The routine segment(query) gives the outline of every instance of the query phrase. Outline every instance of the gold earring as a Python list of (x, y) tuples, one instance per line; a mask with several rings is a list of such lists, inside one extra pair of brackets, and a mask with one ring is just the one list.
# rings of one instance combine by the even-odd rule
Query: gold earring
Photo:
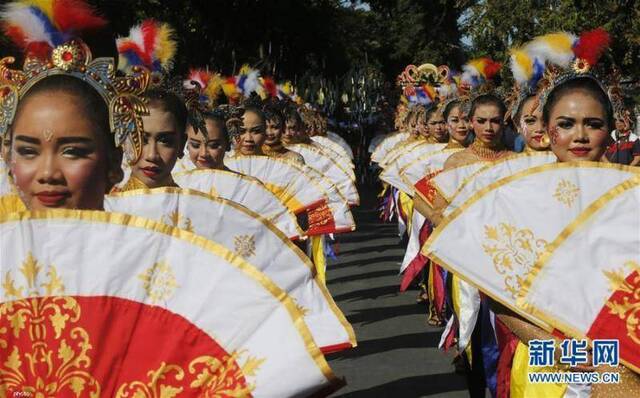
[(549, 147), (550, 143), (550, 138), (548, 134), (548, 133), (545, 132), (542, 137), (540, 143), (541, 141), (542, 146), (546, 148)]

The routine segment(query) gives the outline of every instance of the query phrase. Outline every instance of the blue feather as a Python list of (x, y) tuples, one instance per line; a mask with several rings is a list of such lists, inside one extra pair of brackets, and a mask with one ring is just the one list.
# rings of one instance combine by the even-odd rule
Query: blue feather
[(129, 51), (126, 51), (122, 54), (126, 59), (130, 66), (139, 66), (143, 65), (143, 63), (141, 59), (136, 52), (132, 50), (127, 50)]
[(28, 9), (31, 14), (40, 21), (43, 27), (45, 32), (49, 38), (50, 42), (54, 47), (63, 44), (65, 41), (65, 36), (62, 32), (58, 31), (50, 20), (47, 15), (42, 12), (39, 8), (32, 6), (28, 7)]
[(162, 66), (160, 61), (158, 60), (154, 60), (152, 64), (153, 72), (159, 72), (162, 70)]
[(247, 75), (242, 75), (238, 81), (237, 85), (241, 92), (244, 92), (244, 87), (247, 77)]
[(545, 64), (540, 59), (536, 57), (534, 60), (533, 67), (533, 72), (532, 76), (530, 80), (530, 86), (531, 88), (535, 88), (535, 86), (542, 77), (544, 73), (545, 69)]

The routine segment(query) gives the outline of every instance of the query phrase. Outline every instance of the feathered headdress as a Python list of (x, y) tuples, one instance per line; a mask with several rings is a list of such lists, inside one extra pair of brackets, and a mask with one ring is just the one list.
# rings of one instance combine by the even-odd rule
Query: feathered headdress
[(183, 83), (182, 95), (189, 114), (189, 122), (197, 132), (199, 132), (207, 138), (208, 134), (205, 121), (205, 114), (212, 112), (218, 103), (218, 99), (222, 94), (222, 88), (223, 80), (220, 74), (211, 72), (203, 69), (191, 69), (187, 79)]
[(35, 1), (23, 0), (10, 3), (3, 7), (0, 16), (3, 22), (3, 30), (13, 43), (22, 49), (27, 57), (33, 57), (44, 61), (49, 59), (53, 49), (66, 43), (81, 33), (102, 28), (107, 24), (106, 20), (96, 14), (91, 6), (80, 0), (43, 0)]
[(278, 98), (282, 100), (287, 99), (291, 99), (291, 98), (295, 93), (295, 89), (293, 85), (290, 81), (286, 81), (282, 83), (277, 85), (277, 93)]
[(250, 67), (250, 66), (246, 64), (242, 66), (238, 75), (236, 78), (236, 84), (239, 91), (245, 98), (249, 98), (253, 92), (260, 95), (260, 91), (262, 87), (260, 81), (260, 72), (257, 70)]
[(576, 37), (566, 32), (558, 32), (537, 37), (523, 46), (511, 49), (510, 62), (510, 67), (515, 83), (506, 100), (508, 107), (506, 118), (510, 118), (517, 114), (525, 99), (540, 92), (539, 85), (548, 65), (555, 65), (561, 67), (567, 67), (573, 58), (572, 47)]
[(218, 104), (220, 98), (223, 93), (223, 85), (224, 81), (219, 73), (210, 72), (209, 70), (199, 69), (191, 69), (187, 78), (184, 82), (184, 87), (188, 89), (194, 89), (197, 84), (199, 91), (199, 101), (209, 108), (212, 109)]
[(483, 58), (473, 59), (462, 67), (463, 72), (460, 78), (460, 83), (463, 89), (480, 94), (485, 91), (487, 92), (493, 89), (493, 79), (499, 72), (502, 66), (501, 64), (487, 57), (481, 57)]
[(449, 74), (449, 69), (445, 66), (436, 67), (435, 65), (426, 63), (419, 66), (412, 65), (408, 65), (398, 77), (397, 82), (403, 91), (404, 101), (413, 104), (429, 105), (442, 99), (441, 94), (446, 93), (446, 90), (441, 91), (438, 89), (448, 82)]
[(448, 70), (446, 81), (441, 86), (441, 97), (443, 102), (441, 106), (444, 109), (453, 101), (459, 102), (466, 114), (470, 110), (473, 99), (483, 94), (491, 93), (495, 88), (494, 80), (503, 65), (487, 57), (484, 57), (471, 60), (462, 66), (462, 73), (455, 73)]
[(222, 85), (222, 89), (224, 94), (228, 100), (229, 104), (237, 104), (242, 95), (238, 88), (237, 84), (237, 80), (235, 76), (230, 76), (223, 79)]
[(593, 68), (609, 47), (611, 40), (609, 33), (601, 27), (593, 30), (584, 32), (574, 41), (571, 47), (573, 55), (569, 63), (555, 64), (554, 54), (542, 54), (541, 58), (547, 61), (547, 69), (545, 74), (539, 83), (541, 87), (541, 96), (540, 101), (543, 107), (550, 93), (556, 87), (561, 84), (573, 79), (586, 77), (594, 80), (600, 85), (605, 93), (607, 92), (601, 81), (594, 73)]
[(119, 59), (118, 68), (123, 71), (129, 71), (134, 67), (138, 67), (142, 66), (149, 70), (152, 74), (152, 83), (156, 85), (160, 84), (173, 67), (173, 63), (177, 48), (177, 44), (174, 31), (168, 23), (161, 23), (151, 19), (142, 21), (144, 22), (131, 28), (128, 36), (116, 39), (116, 43), (119, 55)]
[(510, 115), (516, 114), (526, 98), (537, 94), (538, 100), (543, 103), (550, 90), (556, 85), (563, 81), (586, 74), (602, 55), (610, 43), (609, 33), (600, 28), (584, 33), (579, 37), (567, 32), (558, 32), (542, 35), (519, 47), (511, 50), (510, 65), (516, 83), (510, 99)]
[(79, 0), (24, 0), (10, 3), (4, 6), (0, 14), (5, 32), (17, 45), (25, 51), (25, 62), (22, 70), (9, 69), (15, 58), (7, 57), (0, 60), (0, 135), (5, 135), (14, 118), (18, 103), (34, 84), (52, 75), (65, 75), (77, 78), (87, 83), (100, 94), (109, 108), (110, 126), (115, 138), (115, 146), (123, 146), (129, 162), (136, 162), (142, 151), (142, 115), (148, 114), (148, 109), (140, 96), (146, 89), (149, 82), (149, 72), (135, 67), (133, 76), (118, 77), (115, 73), (116, 69), (112, 58), (100, 58), (93, 60), (91, 52), (87, 45), (75, 35), (83, 32), (103, 27), (107, 22), (95, 13), (89, 5)]
[(260, 79), (261, 87), (261, 95), (263, 99), (274, 98), (278, 97), (278, 88), (276, 83), (274, 79), (270, 77), (263, 77)]

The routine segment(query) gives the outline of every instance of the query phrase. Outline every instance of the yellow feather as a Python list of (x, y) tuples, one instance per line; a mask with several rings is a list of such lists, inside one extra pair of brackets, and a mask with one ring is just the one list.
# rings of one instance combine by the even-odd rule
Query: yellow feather
[(282, 86), (282, 90), (284, 93), (285, 94), (289, 96), (292, 93), (293, 89), (292, 85), (290, 81), (286, 81)]
[(532, 76), (533, 72), (533, 63), (530, 56), (522, 49), (514, 49), (511, 51), (512, 63), (512, 72), (516, 81), (521, 82), (528, 80)]
[(251, 69), (251, 67), (247, 64), (245, 64), (240, 68), (239, 75), (247, 75), (250, 73)]
[[(29, 7), (33, 6), (39, 9), (48, 17), (51, 22), (55, 24), (53, 16), (53, 0), (21, 0), (20, 3), (25, 5)], [(56, 25), (56, 29), (60, 27)]]
[(565, 52), (572, 51), (573, 41), (570, 35), (563, 32), (555, 33), (545, 35), (539, 38), (547, 43), (554, 51), (558, 51)]
[(213, 102), (216, 102), (218, 97), (222, 93), (223, 89), (223, 80), (219, 74), (214, 74), (210, 79), (204, 91), (205, 95)]
[(235, 84), (225, 81), (222, 85), (222, 89), (226, 97), (231, 98), (236, 98), (238, 95), (237, 89)]
[(175, 38), (175, 31), (167, 24), (161, 24), (158, 30), (158, 33), (156, 49), (156, 57), (165, 68), (171, 65), (176, 53), (177, 48), (177, 44)]
[(475, 68), (482, 77), (485, 77), (485, 72), (486, 61), (481, 58), (477, 58), (479, 59), (474, 59), (468, 62), (469, 65)]

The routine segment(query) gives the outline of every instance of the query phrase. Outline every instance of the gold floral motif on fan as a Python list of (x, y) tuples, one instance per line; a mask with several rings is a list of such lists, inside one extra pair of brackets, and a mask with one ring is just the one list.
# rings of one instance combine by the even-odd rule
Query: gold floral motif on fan
[[(59, 396), (100, 397), (100, 384), (85, 370), (91, 367), (91, 358), (88, 354), (92, 347), (86, 330), (74, 324), (80, 319), (81, 309), (74, 297), (63, 296), (65, 290), (63, 282), (54, 266), (49, 266), (46, 271), (36, 258), (29, 253), (19, 269), (26, 284), (19, 286), (9, 270), (5, 273), (2, 282), (4, 302), (0, 306), (0, 318), (6, 320), (10, 328), (0, 326), (0, 352), (7, 359), (0, 362), (0, 396), (4, 396), (9, 392), (24, 392), (34, 397), (51, 398)], [(17, 341), (25, 332), (31, 341), (31, 349), (24, 353), (25, 346), (10, 346), (10, 332)], [(25, 380), (34, 380), (34, 385), (27, 385)]]
[(484, 252), (491, 257), (495, 268), (499, 275), (503, 275), (505, 288), (511, 295), (515, 299), (524, 283), (527, 275), (532, 269), (535, 263), (546, 247), (548, 243), (542, 239), (536, 239), (532, 231), (528, 229), (520, 229), (506, 223), (501, 223), (496, 226), (485, 225), (485, 241), (482, 245)]
[(167, 215), (163, 216), (162, 221), (166, 224), (185, 230), (190, 232), (194, 232), (194, 228), (191, 219), (187, 217), (181, 215), (178, 210), (177, 210)]
[(572, 182), (565, 179), (561, 179), (558, 183), (553, 197), (560, 202), (568, 207), (572, 207), (580, 191), (578, 186)]
[(190, 361), (187, 371), (178, 365), (167, 364), (163, 362), (158, 369), (147, 372), (149, 382), (137, 381), (121, 385), (116, 394), (116, 398), (134, 397), (139, 398), (173, 398), (183, 392), (187, 383), (190, 388), (199, 390), (199, 396), (206, 398), (237, 397), (248, 397), (255, 388), (255, 384), (248, 384), (247, 379), (255, 377), (258, 370), (265, 360), (256, 358), (246, 355), (246, 350), (230, 354), (225, 354), (221, 359), (210, 356), (202, 356)]
[(254, 255), (256, 250), (255, 235), (238, 235), (234, 237), (234, 253), (239, 256), (246, 258), (248, 258)]
[[(619, 316), (620, 319), (625, 320), (627, 330), (627, 334), (631, 340), (640, 345), (640, 263), (633, 261), (629, 261), (624, 266), (619, 269), (611, 271), (603, 271), (610, 283), (610, 291), (624, 294), (619, 300), (610, 300), (605, 304), (609, 309), (610, 314)], [(631, 270), (631, 274), (627, 273)]]
[(168, 299), (173, 296), (174, 292), (179, 286), (172, 269), (168, 263), (164, 262), (155, 263), (141, 274), (137, 276), (143, 283), (143, 287), (152, 304), (155, 304)]

